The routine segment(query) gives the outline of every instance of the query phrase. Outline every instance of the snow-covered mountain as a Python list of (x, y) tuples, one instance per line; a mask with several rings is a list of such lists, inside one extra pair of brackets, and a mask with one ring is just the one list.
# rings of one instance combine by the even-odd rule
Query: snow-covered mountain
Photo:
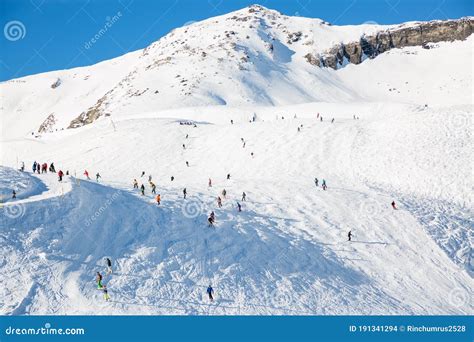
[[(0, 83), (2, 136), (1, 141), (0, 192), (5, 201), (1, 209), (0, 254), (0, 314), (456, 314), (474, 311), (472, 179), (473, 50), (472, 19), (393, 25), (334, 26), (321, 20), (287, 16), (257, 5), (174, 30), (145, 49), (87, 67), (51, 72)], [(104, 269), (104, 257), (113, 258), (114, 273), (104, 278), (113, 301), (104, 303), (94, 281), (94, 273)], [(54, 174), (30, 174), (32, 162), (55, 162), (56, 169), (70, 172), (61, 183)], [(147, 178), (151, 175), (163, 200), (158, 207)], [(210, 282), (215, 289), (216, 301), (210, 304), (204, 294)], [(103, 175), (98, 183), (85, 179), (84, 170)], [(146, 187), (144, 196), (131, 186), (134, 178)], [(216, 213), (216, 227), (206, 226), (210, 210)], [(227, 189), (222, 208), (215, 201)], [(329, 189), (322, 191), (321, 180), (326, 179)], [(24, 160), (27, 172), (16, 171)], [(347, 242), (347, 232), (352, 231), (353, 241)], [(242, 203), (243, 211), (237, 212), (237, 202)], [(10, 198), (14, 188), (18, 198)], [(399, 210), (390, 206), (394, 199)], [(248, 201), (241, 201), (244, 190)]]
[[(388, 26), (372, 25), (334, 26), (321, 20), (287, 16), (255, 4), (241, 10), (176, 29), (145, 49), (88, 67), (47, 73), (5, 82), (0, 85), (5, 124), (11, 128), (11, 122), (20, 118), (31, 123), (23, 126), (20, 135), (78, 127), (109, 115), (115, 118), (173, 108), (220, 105), (235, 106), (271, 106), (326, 101), (350, 102), (365, 99), (378, 100), (393, 99), (392, 94), (385, 92), (384, 97), (361, 96), (361, 80), (370, 92), (382, 82), (388, 83), (391, 79), (382, 74), (367, 75), (356, 69), (342, 77), (332, 70), (315, 66), (315, 56), (321, 59), (323, 64), (336, 65), (336, 58), (341, 63), (355, 63), (376, 55), (375, 48), (381, 51), (400, 46), (431, 43), (415, 35), (424, 24), (434, 33), (425, 35), (437, 42), (442, 39), (451, 40), (466, 38), (472, 31), (472, 19), (468, 18), (457, 21), (418, 23)], [(449, 81), (445, 75), (422, 67), (410, 69), (413, 89), (423, 88), (424, 102), (437, 101), (439, 90), (430, 83), (424, 84), (426, 73), (435, 75), (440, 88)], [(460, 89), (471, 79), (472, 71), (456, 75)], [(405, 102), (418, 102), (417, 94), (404, 92), (400, 99)], [(370, 51), (350, 44), (373, 41), (373, 36), (380, 40), (373, 42)], [(384, 39), (382, 33), (391, 40), (383, 45)], [(469, 49), (462, 49), (461, 54), (470, 54)], [(349, 58), (344, 62), (344, 53)], [(344, 51), (339, 51), (345, 43)]]

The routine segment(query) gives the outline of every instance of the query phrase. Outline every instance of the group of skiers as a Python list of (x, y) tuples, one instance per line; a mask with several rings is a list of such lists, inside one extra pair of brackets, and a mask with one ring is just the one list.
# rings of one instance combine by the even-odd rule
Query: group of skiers
[[(97, 172), (95, 176), (96, 178), (96, 182), (99, 182), (99, 179), (102, 178), (99, 172)], [(91, 179), (89, 175), (89, 173), (86, 169), (83, 174), (84, 174), (84, 177), (85, 175), (88, 180), (90, 180)]]
[[(32, 166), (33, 173), (39, 173), (37, 174), (43, 173), (47, 173), (48, 171), (54, 173), (56, 172), (55, 168), (54, 163), (51, 163), (48, 169), (48, 164), (46, 163), (41, 164), (35, 161), (34, 162)], [(24, 164), (22, 161), (22, 165), (20, 169), (22, 172), (24, 169)]]
[[(210, 226), (214, 226), (215, 219), (215, 215), (214, 211), (211, 211), (210, 215), (208, 218), (209, 227)], [(217, 196), (217, 204), (218, 208), (222, 208), (222, 198), (219, 196)], [(237, 210), (238, 212), (242, 212), (242, 206), (238, 200), (237, 203)], [(242, 201), (246, 201), (246, 194), (244, 191), (242, 194)], [(222, 191), (222, 195), (225, 199), (227, 193), (225, 189)]]
[[(325, 179), (323, 179), (321, 185), (322, 189), (325, 191), (327, 189), (327, 185)], [(318, 187), (319, 183), (319, 181), (317, 177), (315, 177), (314, 180), (315, 186)]]
[[(106, 284), (102, 283), (103, 278), (102, 274), (98, 271), (96, 273), (96, 277), (97, 289), (102, 290), (104, 295), (104, 300), (109, 302), (110, 298)], [(112, 263), (109, 257), (105, 258), (106, 266), (107, 268), (106, 275), (111, 275), (113, 271), (112, 270)]]
[[(41, 164), (35, 161), (33, 162), (32, 169), (33, 173), (39, 173), (37, 174), (50, 172), (52, 173), (56, 173), (54, 162), (51, 162), (51, 163), (48, 168), (48, 164), (46, 163)], [(57, 173), (58, 177), (58, 181), (61, 182), (65, 173), (61, 170), (60, 169)], [(20, 169), (22, 172), (24, 169), (24, 162), (22, 162), (22, 165)], [(69, 175), (69, 171), (66, 171), (66, 175)]]
[[(161, 194), (156, 194), (156, 185), (152, 180), (152, 176), (150, 174), (148, 177), (148, 181), (149, 185), (151, 188), (151, 192), (154, 196), (155, 194), (155, 199), (158, 205), (162, 204), (161, 203)], [(145, 185), (142, 183), (139, 188), (139, 186), (136, 177), (133, 181), (133, 188), (135, 189), (139, 189), (142, 196), (145, 196)], [(141, 178), (145, 176), (145, 171), (142, 171), (140, 179)], [(184, 192), (184, 196), (186, 199), (186, 189), (184, 189), (183, 194)], [(173, 179), (175, 177), (172, 177), (172, 181)]]
[[(150, 174), (148, 177), (148, 182), (151, 188), (151, 193), (157, 196), (155, 198), (157, 205), (161, 205), (161, 194), (156, 194), (156, 184), (152, 181), (152, 177)], [(133, 181), (133, 189), (139, 189), (142, 196), (145, 196), (145, 185), (142, 183), (140, 186), (136, 178)], [(215, 213), (212, 211), (208, 219), (209, 226), (213, 226), (215, 221)], [(222, 199), (219, 195), (217, 198), (217, 204), (220, 209), (222, 206)], [(183, 188), (182, 192), (183, 194), (183, 199), (187, 199), (187, 188)], [(242, 211), (242, 207), (241, 203), (237, 201), (237, 211), (240, 212)], [(223, 198), (226, 198), (227, 191), (223, 188), (222, 193)], [(246, 194), (244, 191), (242, 194), (242, 201), (246, 201)], [(208, 187), (212, 187), (212, 181), (210, 177), (208, 180)], [(146, 171), (142, 171), (140, 178), (142, 178), (146, 175)], [(230, 172), (226, 176), (227, 181), (231, 179)], [(186, 145), (182, 144), (183, 149), (186, 149)], [(245, 142), (242, 137), (241, 140), (245, 146)], [(171, 176), (171, 181), (174, 181), (174, 176)], [(186, 139), (190, 136), (186, 133)], [(185, 163), (189, 166), (188, 162)], [(88, 174), (85, 175), (88, 177)]]

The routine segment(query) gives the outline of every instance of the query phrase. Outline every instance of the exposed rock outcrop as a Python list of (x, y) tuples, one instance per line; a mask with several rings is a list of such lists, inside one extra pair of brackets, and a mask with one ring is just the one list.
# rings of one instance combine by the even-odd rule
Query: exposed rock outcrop
[(305, 56), (309, 63), (319, 66), (329, 67), (335, 69), (348, 63), (357, 64), (361, 63), (366, 58), (373, 58), (380, 54), (393, 48), (401, 48), (411, 46), (421, 46), (425, 47), (429, 43), (433, 43), (458, 40), (464, 40), (473, 33), (474, 25), (474, 18), (470, 17), (456, 20), (436, 21), (418, 23), (405, 25), (379, 32), (375, 35), (367, 36), (361, 36), (360, 41), (337, 45), (320, 55), (313, 55), (309, 54)]
[(103, 115), (107, 116), (108, 115), (103, 112), (102, 106), (107, 98), (107, 96), (105, 95), (97, 101), (95, 105), (89, 108), (86, 112), (82, 112), (77, 118), (71, 121), (69, 127), (68, 125), (68, 129), (71, 128), (77, 128), (93, 122)]
[(53, 128), (56, 122), (56, 119), (54, 113), (51, 113), (40, 126), (38, 130), (38, 133), (42, 133), (53, 132)]
[(51, 86), (52, 89), (54, 89), (60, 86), (62, 82), (60, 78), (58, 78)]

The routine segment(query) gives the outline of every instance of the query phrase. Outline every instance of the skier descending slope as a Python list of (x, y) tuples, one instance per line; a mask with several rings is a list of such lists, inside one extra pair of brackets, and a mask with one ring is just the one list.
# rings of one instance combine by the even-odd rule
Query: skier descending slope
[(12, 193), (12, 199), (16, 199), (16, 194), (17, 194), (15, 190), (13, 190)]
[(208, 185), (208, 187), (212, 187), (212, 182), (211, 178), (209, 178)]
[(391, 205), (394, 210), (398, 209), (396, 207), (395, 201), (392, 201)]
[(183, 190), (183, 198), (186, 199), (187, 191), (185, 187)]
[(112, 263), (110, 259), (108, 258), (106, 258), (107, 273), (106, 273), (107, 275), (112, 274)]
[(32, 167), (32, 170), (34, 174), (36, 171), (37, 166), (37, 162), (35, 160)]
[(213, 296), (214, 291), (211, 285), (212, 284), (210, 284), (207, 289), (206, 291), (208, 295), (210, 302), (213, 302), (214, 299)]
[(220, 196), (218, 196), (217, 199), (217, 203), (219, 208), (223, 207), (222, 206), (222, 200)]
[(241, 205), (238, 201), (237, 204), (238, 212), (241, 212), (242, 210)]
[(318, 185), (319, 181), (318, 178), (315, 177), (314, 182), (316, 187), (318, 187)]
[(63, 175), (64, 175), (62, 170), (59, 170), (58, 175), (58, 181), (61, 182), (63, 177)]
[(97, 272), (96, 277), (97, 288), (100, 289), (102, 289), (103, 285), (102, 284), (102, 278), (103, 278), (101, 274), (99, 273), (101, 272)]
[(161, 196), (159, 193), (156, 197), (156, 201), (159, 206), (161, 203)]
[(101, 174), (100, 176), (99, 172), (97, 172), (96, 177), (96, 182), (99, 182), (99, 178), (101, 178)]
[(352, 235), (351, 231), (349, 231), (348, 234), (348, 241), (351, 241)]
[(135, 188), (138, 189), (138, 183), (136, 179), (134, 179), (133, 184), (134, 190)]
[(109, 296), (107, 288), (105, 284), (104, 284), (102, 288), (102, 290), (104, 294), (104, 298), (107, 302), (108, 301), (110, 300), (110, 296)]
[(215, 219), (215, 215), (213, 211), (212, 211), (208, 219), (209, 225), (209, 227), (214, 226)]
[(242, 201), (246, 201), (246, 194), (244, 191), (242, 194)]
[(90, 179), (89, 174), (87, 170), (86, 171), (85, 169), (84, 174), (89, 181)]
[(322, 186), (323, 190), (326, 190), (327, 188), (326, 182), (323, 178), (322, 182)]

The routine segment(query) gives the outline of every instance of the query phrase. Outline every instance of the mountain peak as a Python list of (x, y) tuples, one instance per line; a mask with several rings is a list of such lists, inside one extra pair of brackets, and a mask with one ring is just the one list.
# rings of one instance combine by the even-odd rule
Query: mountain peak
[(236, 11), (229, 13), (229, 15), (241, 14), (248, 15), (250, 14), (255, 16), (276, 15), (282, 15), (282, 13), (278, 11), (264, 7), (264, 6), (258, 4), (255, 4), (248, 6)]

